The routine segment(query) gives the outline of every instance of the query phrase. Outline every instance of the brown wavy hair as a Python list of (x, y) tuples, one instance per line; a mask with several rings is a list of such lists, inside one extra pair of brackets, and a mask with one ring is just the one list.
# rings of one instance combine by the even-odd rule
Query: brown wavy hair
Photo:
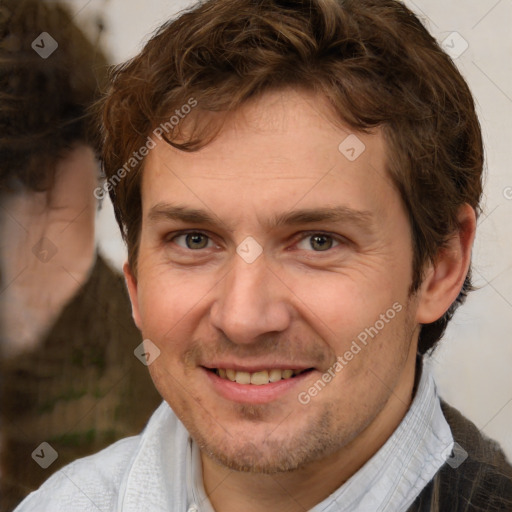
[[(209, 111), (228, 112), (238, 108), (246, 101), (272, 89), (301, 88), (324, 94), (341, 120), (353, 129), (364, 132), (376, 127), (382, 128), (387, 144), (389, 174), (400, 193), (409, 216), (413, 234), (413, 280), (410, 292), (415, 293), (422, 281), (425, 264), (434, 261), (439, 250), (458, 229), (457, 214), (460, 206), (468, 202), (479, 215), (479, 203), (482, 191), (483, 152), (481, 131), (470, 90), (454, 64), (414, 14), (400, 2), (392, 0), (211, 0), (199, 4), (162, 26), (137, 57), (113, 69), (111, 90), (101, 103), (104, 171), (108, 181), (144, 143), (152, 130), (193, 97), (199, 103), (184, 125), (193, 127), (185, 137), (182, 122), (165, 137), (168, 143), (184, 151), (194, 151), (211, 141), (220, 130), (207, 121)], [(121, 230), (128, 247), (130, 265), (135, 275), (141, 226), (141, 162), (109, 191)], [(442, 318), (421, 328), (418, 351), (422, 354), (433, 348), (442, 335), (455, 310), (472, 288), (469, 272), (458, 298)]]
[[(100, 96), (101, 90), (105, 91), (108, 75), (108, 64), (106, 54), (80, 30), (67, 6), (55, 2), (49, 3), (38, 0), (3, 0), (0, 4), (0, 190), (9, 192), (24, 187), (31, 190), (41, 191), (51, 189), (57, 161), (78, 142), (90, 145), (99, 153), (98, 137), (94, 133), (90, 107)], [(43, 32), (47, 32), (58, 42), (58, 48), (45, 60), (32, 49), (32, 42)]]

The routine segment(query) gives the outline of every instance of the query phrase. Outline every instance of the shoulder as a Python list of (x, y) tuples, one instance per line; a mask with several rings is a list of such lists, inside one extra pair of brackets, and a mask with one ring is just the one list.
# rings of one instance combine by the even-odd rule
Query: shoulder
[(30, 494), (17, 508), (15, 512), (30, 512), (34, 511), (43, 512), (68, 512), (72, 510), (78, 512), (84, 512), (115, 509), (115, 505), (123, 476), (140, 443), (141, 436), (136, 436), (123, 439), (104, 449), (96, 454), (77, 460), (61, 469), (53, 475), (36, 491)]
[(155, 411), (141, 434), (123, 439), (95, 454), (78, 460), (66, 466), (54, 474), (36, 491), (30, 494), (18, 507), (14, 512), (98, 512), (98, 510), (116, 510), (118, 501), (123, 499), (130, 485), (132, 490), (141, 490), (143, 495), (147, 496), (146, 488), (149, 481), (161, 472), (162, 463), (161, 458), (163, 448), (172, 449), (178, 438), (182, 445), (186, 444), (187, 432), (164, 400)]
[(410, 511), (420, 511), (437, 512), (448, 510), (455, 512), (497, 512), (505, 510), (512, 510), (512, 468), (498, 443), (482, 434), (479, 429), (456, 409), (441, 401), (442, 411), (451, 429), (455, 444), (452, 455), (422, 492)]
[[(482, 434), (479, 429), (456, 409), (442, 402), (443, 412), (451, 428), (455, 442), (464, 450), (465, 459), (455, 468), (445, 464), (443, 468), (445, 475), (444, 480), (457, 487), (460, 496), (454, 504), (460, 508), (453, 507), (453, 510), (480, 510), (485, 511), (512, 510), (512, 468), (498, 443)], [(464, 508), (465, 503), (473, 508)]]

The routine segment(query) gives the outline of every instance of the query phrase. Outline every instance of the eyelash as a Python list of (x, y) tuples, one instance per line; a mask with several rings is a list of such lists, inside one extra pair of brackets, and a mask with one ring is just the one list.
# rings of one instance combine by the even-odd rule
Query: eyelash
[[(320, 235), (329, 237), (337, 244), (324, 251), (316, 251), (312, 250), (306, 252), (327, 253), (340, 246), (346, 245), (350, 242), (344, 237), (327, 232), (319, 231), (307, 231), (301, 233), (293, 238), (293, 245), (297, 245), (300, 242), (315, 235)], [(212, 236), (205, 231), (187, 230), (173, 233), (165, 237), (165, 243), (173, 242), (177, 238), (191, 234), (205, 235), (211, 242), (215, 243)], [(183, 247), (177, 246), (186, 251), (197, 252), (203, 251), (199, 249), (194, 250)]]

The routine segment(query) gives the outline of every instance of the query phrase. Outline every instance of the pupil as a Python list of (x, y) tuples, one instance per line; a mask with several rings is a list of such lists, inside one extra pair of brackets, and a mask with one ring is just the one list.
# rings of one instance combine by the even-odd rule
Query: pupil
[(311, 239), (311, 244), (312, 248), (321, 251), (329, 249), (332, 245), (332, 239), (329, 237), (325, 235), (314, 235)]
[(199, 249), (203, 248), (207, 245), (207, 241), (205, 236), (199, 233), (191, 233), (193, 234), (188, 234), (186, 238), (187, 246), (192, 249)]

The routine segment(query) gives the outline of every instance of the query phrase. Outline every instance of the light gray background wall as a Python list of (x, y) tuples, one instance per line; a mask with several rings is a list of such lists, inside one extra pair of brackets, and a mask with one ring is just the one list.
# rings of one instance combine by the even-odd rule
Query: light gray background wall
[[(467, 48), (455, 61), (471, 87), (477, 102), (486, 145), (487, 169), (483, 215), (480, 220), (473, 259), (475, 282), (480, 289), (472, 294), (466, 305), (458, 311), (447, 332), (441, 347), (434, 355), (433, 363), (441, 394), (447, 401), (458, 408), (486, 433), (500, 441), (512, 460), (512, 346), (510, 332), (512, 313), (512, 143), (511, 135), (512, 101), (512, 2), (508, 0), (411, 0), (404, 2), (420, 15), (433, 35), (455, 55)], [(107, 30), (103, 40), (117, 63), (136, 54), (149, 34), (162, 22), (193, 2), (182, 0), (108, 0), (69, 0), (83, 26), (89, 26), (96, 13), (103, 11)], [(98, 239), (102, 251), (120, 268), (126, 255), (112, 214), (111, 205), (106, 202), (99, 216)]]

